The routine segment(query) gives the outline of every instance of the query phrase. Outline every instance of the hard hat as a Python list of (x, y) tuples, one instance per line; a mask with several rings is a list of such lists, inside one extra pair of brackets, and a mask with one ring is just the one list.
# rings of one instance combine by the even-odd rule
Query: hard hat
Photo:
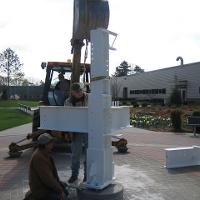
[(46, 144), (50, 142), (54, 141), (54, 139), (50, 134), (46, 133), (42, 134), (38, 137), (38, 143), (41, 144)]
[(82, 89), (79, 83), (73, 83), (71, 87), (72, 92), (73, 91), (78, 91), (76, 92), (81, 91), (82, 91)]

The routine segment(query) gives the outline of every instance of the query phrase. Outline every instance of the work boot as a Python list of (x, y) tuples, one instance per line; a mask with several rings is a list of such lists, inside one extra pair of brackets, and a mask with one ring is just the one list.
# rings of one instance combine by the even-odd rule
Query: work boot
[(68, 183), (73, 183), (78, 180), (78, 177), (73, 175), (69, 178)]

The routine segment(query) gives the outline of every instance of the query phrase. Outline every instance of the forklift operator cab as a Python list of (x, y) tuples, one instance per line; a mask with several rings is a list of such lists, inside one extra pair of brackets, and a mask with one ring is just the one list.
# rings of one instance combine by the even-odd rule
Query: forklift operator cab
[(70, 80), (65, 78), (63, 72), (58, 73), (60, 74), (54, 72), (53, 75), (52, 79), (52, 83), (50, 87), (50, 89), (48, 93), (48, 100), (50, 105), (58, 106), (62, 106), (64, 105), (64, 101), (69, 97), (70, 85)]
[[(43, 90), (42, 102), (44, 105), (55, 106), (63, 106), (65, 101), (67, 97), (68, 98), (70, 91), (70, 83), (72, 68), (72, 63), (70, 62), (52, 62), (44, 63), (44, 61), (41, 65), (42, 69), (46, 68), (46, 75), (45, 82)], [(89, 82), (89, 72), (90, 72), (89, 68), (89, 64), (81, 64), (81, 74), (83, 75), (82, 79), (85, 79), (86, 82)]]

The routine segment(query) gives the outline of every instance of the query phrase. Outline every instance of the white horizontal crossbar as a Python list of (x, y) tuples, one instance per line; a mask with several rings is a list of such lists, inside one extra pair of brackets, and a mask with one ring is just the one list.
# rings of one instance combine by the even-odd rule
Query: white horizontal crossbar
[[(64, 131), (75, 132), (88, 133), (88, 108), (86, 107), (79, 107), (47, 106), (41, 106), (40, 109), (40, 129), (51, 130)], [(129, 114), (129, 107), (111, 107), (109, 110), (110, 114), (110, 118), (108, 118), (108, 127), (106, 127), (106, 133), (104, 134), (114, 134), (114, 131), (116, 131), (123, 128), (129, 127), (130, 123)]]

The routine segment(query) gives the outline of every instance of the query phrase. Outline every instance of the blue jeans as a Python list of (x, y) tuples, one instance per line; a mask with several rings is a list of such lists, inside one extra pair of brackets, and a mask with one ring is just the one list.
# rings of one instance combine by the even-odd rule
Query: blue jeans
[(72, 151), (72, 162), (71, 164), (72, 176), (77, 176), (78, 178), (80, 166), (80, 162), (82, 153), (83, 153), (84, 159), (83, 157), (84, 167), (84, 175), (86, 178), (86, 151), (88, 144), (87, 138), (87, 134), (83, 133), (73, 133), (71, 149)]

